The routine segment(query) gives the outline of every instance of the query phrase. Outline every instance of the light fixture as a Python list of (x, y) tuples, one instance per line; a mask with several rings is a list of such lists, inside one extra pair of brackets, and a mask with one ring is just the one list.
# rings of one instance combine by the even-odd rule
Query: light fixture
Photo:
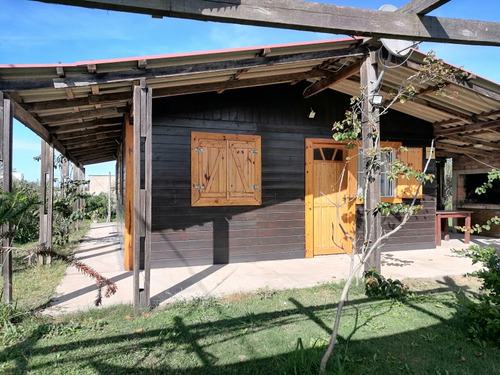
[(315, 118), (316, 113), (311, 107), (310, 112), (308, 116), (308, 118), (312, 119)]
[(382, 95), (378, 94), (375, 94), (371, 96), (369, 102), (370, 100), (370, 104), (374, 106), (381, 106), (383, 102), (384, 98)]

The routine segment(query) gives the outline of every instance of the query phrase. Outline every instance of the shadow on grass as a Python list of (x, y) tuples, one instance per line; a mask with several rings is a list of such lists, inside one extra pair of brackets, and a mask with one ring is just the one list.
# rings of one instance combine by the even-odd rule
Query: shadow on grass
[[(280, 304), (265, 312), (255, 313), (251, 310), (228, 317), (224, 304), (205, 302), (186, 304), (155, 314), (166, 321), (148, 329), (146, 319), (136, 326), (127, 322), (130, 334), (118, 329), (62, 336), (52, 340), (46, 338), (48, 326), (40, 325), (29, 338), (0, 352), (0, 362), (10, 361), (14, 367), (12, 374), (36, 373), (44, 374), (69, 373), (122, 374), (223, 374), (316, 374), (329, 337), (336, 304), (322, 304), (307, 306), (296, 297), (286, 299), (294, 306)], [(337, 348), (329, 363), (327, 374), (435, 374), (453, 373), (482, 375), (495, 373), (500, 367), (500, 352), (495, 349), (479, 348), (466, 339), (455, 315), (440, 314), (433, 300), (423, 303), (416, 301), (400, 303), (361, 298), (347, 303), (350, 310), (344, 321), (344, 328)], [(427, 321), (429, 325), (412, 330), (413, 312)], [(446, 292), (458, 287), (450, 280), (445, 280)], [(393, 328), (388, 325), (399, 322), (399, 327)], [(144, 323), (144, 330), (135, 330)], [(274, 341), (269, 345), (271, 335)]]

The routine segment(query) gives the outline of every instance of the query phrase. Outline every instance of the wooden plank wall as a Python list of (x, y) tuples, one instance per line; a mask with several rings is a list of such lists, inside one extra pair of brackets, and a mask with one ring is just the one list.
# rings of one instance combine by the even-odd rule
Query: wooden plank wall
[[(276, 259), (303, 258), (305, 254), (304, 182), (305, 138), (331, 138), (331, 123), (342, 118), (349, 104), (349, 97), (332, 91), (327, 91), (308, 99), (303, 99), (302, 95), (305, 85), (277, 85), (260, 88), (227, 91), (221, 94), (205, 94), (159, 99), (153, 101), (153, 147), (152, 262), (154, 267), (191, 265)], [(261, 135), (262, 139), (262, 206), (224, 207), (191, 207), (190, 196), (190, 131)], [(317, 113), (314, 119), (307, 118), (311, 108)]]
[[(425, 208), (409, 219), (404, 228), (391, 237), (382, 247), (383, 252), (418, 249), (435, 248), (435, 223), (436, 201), (436, 182), (428, 183), (423, 187), (422, 198), (418, 202)], [(381, 127), (381, 132), (383, 141), (401, 141), (403, 146), (423, 148), (423, 167), (425, 164), (425, 148), (430, 146), (433, 135), (432, 125), (397, 112), (392, 112), (382, 118)], [(384, 233), (392, 229), (399, 223), (401, 218), (397, 216), (391, 216), (387, 217), (382, 217), (382, 229)], [(357, 221), (356, 226), (357, 240), (362, 240), (363, 227), (361, 224), (361, 206), (357, 206)], [(436, 174), (436, 165), (435, 161), (431, 161), (427, 173)], [(405, 200), (402, 203), (410, 203), (411, 199)]]

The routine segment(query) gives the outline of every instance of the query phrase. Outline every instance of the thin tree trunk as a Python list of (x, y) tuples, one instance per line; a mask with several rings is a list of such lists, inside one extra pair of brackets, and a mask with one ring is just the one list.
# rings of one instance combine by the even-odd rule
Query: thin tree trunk
[(324, 373), (329, 359), (334, 350), (337, 339), (343, 309), (347, 300), (349, 290), (353, 280), (358, 271), (363, 267), (366, 261), (379, 246), (381, 242), (388, 238), (400, 230), (404, 226), (411, 216), (412, 209), (415, 205), (419, 193), (422, 187), (425, 174), (431, 161), (434, 145), (434, 140), (431, 145), (431, 154), (425, 165), (420, 181), (411, 203), (408, 211), (404, 216), (400, 224), (392, 230), (381, 236), (372, 244), (367, 252), (362, 254), (362, 257), (360, 261), (351, 271), (347, 279), (340, 298), (337, 309), (334, 325), (328, 346), (322, 358), (320, 366), (320, 374)]

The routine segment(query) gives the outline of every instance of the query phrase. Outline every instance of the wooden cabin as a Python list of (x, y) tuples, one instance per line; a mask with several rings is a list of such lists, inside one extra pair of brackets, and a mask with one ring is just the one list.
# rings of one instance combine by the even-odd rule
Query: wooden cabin
[[(355, 198), (364, 175), (362, 162), (355, 157), (357, 153), (332, 139), (332, 123), (343, 119), (351, 97), (358, 95), (367, 69), (381, 70), (381, 59), (374, 59), (378, 45), (364, 46), (362, 37), (335, 40), (171, 55), (47, 65), (0, 65), (0, 86), (4, 143), (15, 118), (38, 134), (46, 148), (60, 152), (82, 173), (85, 165), (116, 160), (119, 225), (124, 252), (124, 269), (134, 269), (134, 295), (149, 302), (149, 268), (310, 257), (352, 251), (352, 245), (335, 225), (341, 223), (346, 231), (358, 241), (362, 236), (361, 200)], [(498, 167), (497, 151), (500, 139), (500, 85), (470, 74), (463, 79), (446, 82), (445, 95), (434, 95), (436, 87), (429, 83), (417, 86), (414, 100), (404, 104), (396, 101), (388, 113), (380, 118), (381, 144), (395, 149), (390, 158), (399, 158), (420, 170), (430, 157), (428, 172), (437, 174), (436, 182), (425, 185), (418, 200), (424, 208), (400, 231), (383, 244), (383, 252), (435, 247), (436, 209), (444, 209), (443, 166), (446, 158), (473, 159)], [(417, 72), (426, 55), (414, 50), (408, 58), (393, 60), (382, 81), (380, 94), (387, 100), (404, 78)], [(382, 201), (404, 202), (412, 197), (415, 187), (414, 180), (389, 181), (382, 173)], [(382, 219), (382, 230), (389, 230), (399, 223), (400, 217), (393, 215)], [(338, 215), (331, 202), (348, 202)], [(51, 158), (47, 157), (42, 174), (51, 173)], [(432, 140), (436, 140), (435, 157), (428, 152)], [(139, 273), (145, 269), (145, 285), (140, 284)], [(50, 233), (50, 223), (44, 226), (42, 232)], [(406, 152), (398, 151), (400, 145), (408, 147)], [(343, 179), (342, 169), (348, 163)]]
[[(357, 195), (358, 162), (350, 160), (352, 176), (346, 177), (340, 193), (335, 183), (339, 180), (349, 152), (343, 144), (332, 140), (332, 123), (342, 118), (349, 105), (350, 96), (330, 90), (305, 101), (302, 95), (308, 84), (293, 84), (282, 84), (234, 90), (219, 93), (205, 93), (156, 99), (152, 103), (152, 218), (151, 255), (152, 265), (161, 267), (310, 257), (323, 254), (344, 253), (342, 246), (335, 246), (331, 236), (337, 236), (337, 242), (347, 241), (334, 223), (337, 217), (336, 208), (328, 201), (338, 194), (350, 194), (350, 200)], [(395, 111), (381, 118), (382, 140), (392, 142), (396, 150), (398, 145), (409, 146), (420, 170), (424, 161), (422, 157), (433, 137), (432, 124)], [(426, 207), (384, 246), (385, 250), (434, 248), (435, 185), (427, 185), (421, 200)], [(393, 184), (392, 189), (387, 185), (384, 201), (401, 201), (412, 197)], [(348, 217), (345, 224), (354, 231), (356, 216), (356, 201), (341, 212)], [(389, 217), (383, 224), (388, 228), (398, 219)], [(316, 114), (314, 118), (309, 118), (312, 109)]]

